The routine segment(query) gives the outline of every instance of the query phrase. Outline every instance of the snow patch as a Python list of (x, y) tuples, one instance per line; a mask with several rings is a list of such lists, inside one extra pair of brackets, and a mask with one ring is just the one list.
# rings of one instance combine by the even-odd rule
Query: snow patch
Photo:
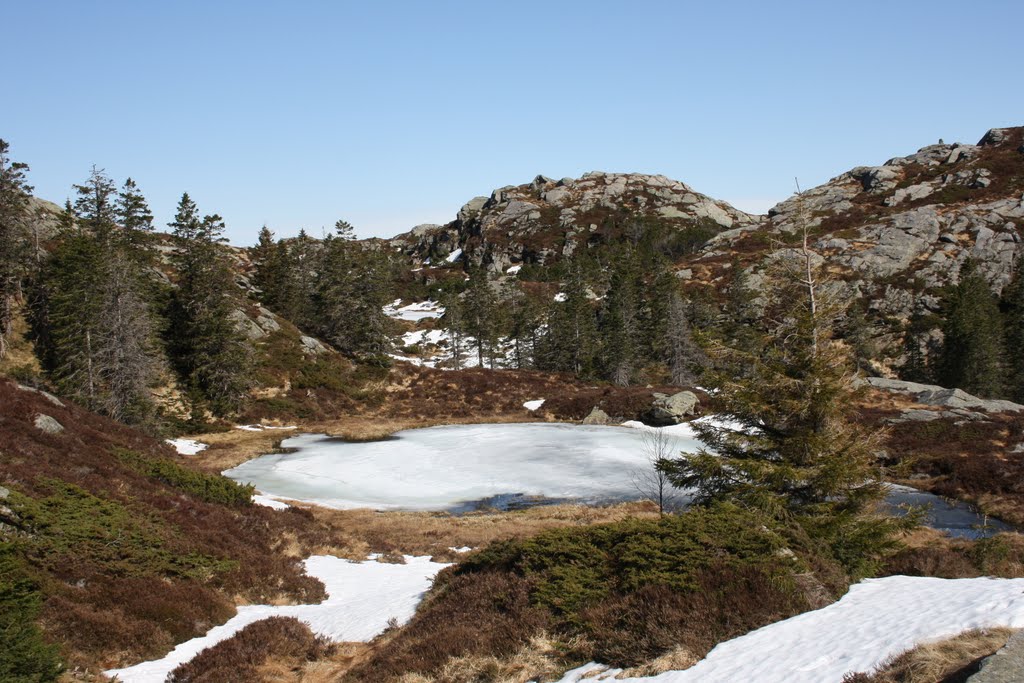
[(173, 669), (195, 657), (201, 651), (230, 637), (251, 623), (274, 616), (295, 617), (308, 624), (313, 631), (336, 642), (369, 641), (387, 628), (391, 619), (402, 625), (411, 618), (418, 603), (438, 572), (449, 565), (430, 561), (428, 557), (405, 556), (406, 564), (379, 563), (375, 561), (353, 562), (329, 556), (312, 556), (305, 561), (306, 573), (322, 580), (329, 596), (321, 604), (284, 606), (254, 605), (238, 607), (236, 616), (202, 636), (180, 644), (164, 658), (104, 673), (126, 683), (162, 683)]
[(209, 445), (195, 440), (181, 438), (177, 439), (167, 439), (166, 443), (173, 447), (180, 455), (195, 455), (202, 451), (207, 449)]
[(545, 403), (545, 399), (539, 399), (523, 402), (523, 407), (532, 412), (537, 410)]
[(553, 300), (556, 302), (561, 303), (567, 301), (567, 294), (564, 292), (559, 292), (554, 295)]
[(261, 494), (254, 494), (252, 498), (253, 504), (271, 508), (277, 510), (287, 509), (291, 507), (291, 505), (272, 497)]
[(519, 273), (523, 265), (512, 265), (504, 272), (508, 275), (515, 275)]
[(405, 306), (401, 306), (403, 300), (397, 299), (383, 308), (383, 312), (390, 317), (396, 319), (414, 322), (430, 318), (439, 318), (444, 314), (445, 310), (438, 302), (431, 300), (420, 302), (416, 302)]
[(261, 432), (267, 430), (294, 430), (298, 427), (293, 425), (289, 426), (278, 426), (255, 424), (250, 424), (248, 425), (237, 425), (235, 429), (252, 432)]
[(463, 251), (460, 247), (449, 254), (447, 258), (445, 259), (447, 263), (453, 263), (459, 259), (463, 255)]
[(644, 683), (731, 683), (738, 681), (813, 683), (842, 680), (846, 673), (869, 671), (889, 657), (923, 642), (945, 639), (966, 630), (1002, 626), (1024, 628), (1024, 579), (942, 579), (926, 577), (895, 576), (866, 580), (851, 587), (843, 599), (824, 608), (777, 622), (716, 646), (705, 658), (689, 669), (640, 678), (616, 678), (622, 671), (592, 663), (566, 673), (559, 683), (577, 683), (581, 681), (608, 680)]

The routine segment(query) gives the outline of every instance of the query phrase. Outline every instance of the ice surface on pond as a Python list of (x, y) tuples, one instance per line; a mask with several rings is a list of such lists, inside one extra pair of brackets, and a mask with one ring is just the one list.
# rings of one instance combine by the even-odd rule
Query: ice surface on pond
[[(263, 456), (225, 472), (231, 479), (253, 484), (264, 494), (340, 508), (369, 507), (379, 509), (449, 509), (465, 503), (513, 494), (595, 502), (640, 497), (632, 482), (632, 474), (649, 466), (640, 430), (620, 427), (584, 426), (547, 423), (449, 426), (403, 431), (382, 442), (351, 443), (320, 435), (303, 434), (286, 440), (281, 445), (296, 452)], [(672, 428), (675, 450), (695, 450), (698, 446), (689, 427), (682, 425)]]
[[(378, 509), (467, 510), (485, 504), (497, 507), (528, 505), (541, 499), (604, 502), (642, 498), (633, 483), (634, 477), (650, 468), (642, 434), (655, 429), (636, 421), (616, 427), (542, 423), (444, 426), (400, 432), (383, 442), (353, 443), (322, 435), (304, 434), (283, 441), (282, 446), (295, 452), (263, 456), (225, 472), (231, 479), (252, 484), (266, 496), (310, 502), (334, 508), (368, 507)], [(980, 516), (962, 504), (909, 488), (892, 486), (888, 501), (891, 511), (898, 512), (897, 505), (931, 506), (923, 523), (956, 536), (978, 537), (1009, 529), (1008, 525)], [(673, 440), (670, 453), (695, 452), (699, 447), (691, 422), (659, 429)], [(713, 415), (696, 420), (730, 428), (740, 427)]]

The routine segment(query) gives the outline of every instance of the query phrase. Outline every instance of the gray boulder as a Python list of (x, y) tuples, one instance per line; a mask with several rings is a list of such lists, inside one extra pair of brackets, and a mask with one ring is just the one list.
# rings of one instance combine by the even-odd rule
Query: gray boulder
[(980, 670), (967, 679), (967, 683), (1018, 683), (1023, 679), (1024, 665), (1024, 631), (1019, 630), (1010, 637), (1005, 646), (994, 654), (983, 660)]
[(582, 425), (607, 425), (611, 422), (609, 415), (597, 406), (595, 406), (587, 417), (582, 420)]
[(328, 348), (320, 341), (312, 337), (303, 335), (300, 339), (302, 345), (302, 349), (304, 353), (315, 355), (323, 354), (328, 352)]
[(65, 407), (64, 403), (54, 395), (50, 393), (36, 388), (18, 384), (17, 388), (22, 391), (26, 391), (38, 394), (44, 397), (48, 401), (54, 405), (60, 407)]
[(917, 395), (917, 401), (929, 405), (935, 405), (958, 409), (968, 409), (973, 408), (985, 410), (989, 412), (1015, 412), (1024, 410), (1024, 405), (1004, 400), (991, 400), (981, 399), (959, 389), (949, 389), (941, 388), (937, 390), (929, 390)]
[(47, 434), (55, 435), (63, 432), (65, 428), (53, 417), (43, 414), (37, 414), (34, 419), (34, 426), (41, 431)]
[(655, 393), (655, 399), (650, 412), (652, 421), (662, 424), (678, 424), (683, 421), (685, 417), (694, 415), (696, 411), (699, 401), (696, 395), (689, 391), (682, 391), (670, 396), (665, 394)]

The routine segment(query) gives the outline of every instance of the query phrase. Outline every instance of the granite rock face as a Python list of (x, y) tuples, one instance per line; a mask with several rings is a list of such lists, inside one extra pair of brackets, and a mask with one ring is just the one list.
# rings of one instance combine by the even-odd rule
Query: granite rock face
[(663, 425), (679, 424), (687, 417), (695, 414), (699, 403), (698, 398), (692, 391), (682, 391), (672, 395), (656, 393), (650, 414), (652, 422)]

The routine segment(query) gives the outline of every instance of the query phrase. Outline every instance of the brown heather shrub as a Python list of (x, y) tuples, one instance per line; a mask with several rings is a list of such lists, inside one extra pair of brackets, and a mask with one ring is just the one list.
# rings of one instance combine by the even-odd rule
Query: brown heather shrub
[(1003, 647), (1014, 630), (1005, 628), (966, 631), (952, 638), (937, 642), (923, 644), (890, 658), (870, 673), (851, 673), (844, 677), (843, 683), (962, 683), (979, 670), (982, 660)]
[(717, 644), (765, 625), (800, 613), (812, 607), (792, 582), (773, 579), (753, 567), (738, 568), (720, 566), (707, 568), (698, 576), (696, 590), (680, 593), (665, 586), (649, 585), (631, 594), (615, 596), (582, 613), (589, 650), (580, 654), (582, 659), (592, 659), (618, 667), (636, 666), (657, 658), (679, 646), (700, 659)]
[(203, 651), (190, 661), (177, 667), (168, 677), (168, 683), (236, 683), (241, 681), (252, 682), (265, 680), (260, 671), (261, 666), (271, 659), (277, 668), (289, 665), (294, 669), (301, 667), (303, 663), (330, 656), (335, 648), (326, 638), (315, 636), (307, 625), (292, 617), (272, 617), (249, 625), (230, 638)]
[(426, 674), (438, 672), (450, 659), (479, 656), (500, 659), (510, 657), (529, 644), (532, 638), (549, 627), (550, 618), (546, 611), (530, 604), (530, 586), (526, 579), (501, 572), (482, 572), (456, 577), (450, 568), (439, 576), (440, 591), (433, 593), (419, 609), (411, 622), (390, 639), (385, 638), (368, 661), (349, 672), (342, 680), (372, 683), (396, 680), (405, 674)]
[(984, 576), (996, 576), (1006, 578), (1024, 577), (1024, 538), (1015, 533), (1006, 533), (979, 540), (955, 539), (939, 535), (921, 543), (908, 543), (905, 547), (888, 559), (881, 575), (932, 576), (942, 578), (968, 578)]
[[(129, 465), (114, 452), (125, 448), (152, 461), (191, 465), (190, 460), (173, 455), (162, 442), (68, 403), (64, 408), (0, 380), (0, 484), (12, 491), (7, 504), (14, 512), (13, 524), (20, 530), (18, 551), (40, 588), (42, 624), (47, 635), (62, 644), (65, 657), (74, 665), (89, 667), (126, 664), (163, 654), (175, 643), (194, 636), (232, 615), (235, 599), (257, 602), (317, 602), (325, 596), (322, 583), (305, 575), (297, 557), (286, 553), (280, 539), (290, 533), (328, 534), (302, 511), (279, 513), (257, 506), (230, 506), (208, 502)], [(60, 435), (43, 434), (32, 425), (37, 413), (52, 416), (66, 428)]]

